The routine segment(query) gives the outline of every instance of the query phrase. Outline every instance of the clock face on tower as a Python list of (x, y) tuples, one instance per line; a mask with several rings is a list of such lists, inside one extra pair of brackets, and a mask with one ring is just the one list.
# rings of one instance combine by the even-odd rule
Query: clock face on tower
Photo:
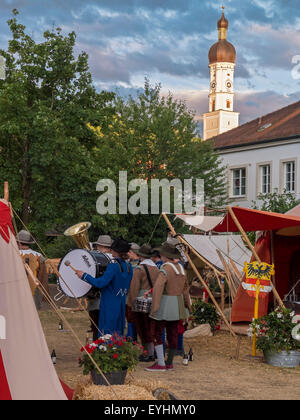
[(215, 89), (216, 87), (216, 82), (212, 82), (211, 85), (211, 89)]
[(231, 89), (232, 87), (232, 82), (228, 80), (226, 83), (226, 85), (227, 89)]

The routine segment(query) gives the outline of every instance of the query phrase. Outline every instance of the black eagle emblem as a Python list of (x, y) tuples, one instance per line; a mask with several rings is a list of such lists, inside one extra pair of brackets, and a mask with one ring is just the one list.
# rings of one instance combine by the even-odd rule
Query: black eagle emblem
[(265, 268), (265, 264), (257, 264), (257, 268), (254, 267), (253, 264), (249, 263), (247, 263), (247, 267), (248, 275), (252, 276), (258, 279), (263, 279), (261, 278), (266, 277), (270, 279), (272, 273), (273, 267), (269, 265), (268, 264)]

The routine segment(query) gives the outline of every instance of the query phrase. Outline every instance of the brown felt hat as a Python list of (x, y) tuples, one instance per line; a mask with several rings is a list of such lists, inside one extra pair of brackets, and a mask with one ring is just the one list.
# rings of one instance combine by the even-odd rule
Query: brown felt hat
[(136, 253), (140, 248), (140, 246), (138, 244), (134, 243), (130, 243), (131, 248), (129, 249), (132, 251)]
[(153, 249), (156, 250), (161, 254), (159, 255), (161, 255), (171, 259), (177, 259), (181, 258), (181, 255), (179, 251), (174, 244), (168, 242), (164, 242), (161, 247), (155, 248)]
[(153, 255), (152, 249), (150, 245), (144, 244), (136, 252), (137, 255), (146, 258), (151, 258)]

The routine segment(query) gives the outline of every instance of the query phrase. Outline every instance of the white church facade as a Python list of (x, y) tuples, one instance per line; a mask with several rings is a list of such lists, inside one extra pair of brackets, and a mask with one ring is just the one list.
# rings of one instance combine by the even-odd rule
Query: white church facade
[(278, 191), (280, 193), (288, 192), (294, 194), (296, 199), (300, 199), (300, 101), (291, 105), (247, 123), (239, 127), (239, 114), (234, 111), (234, 71), (236, 60), (235, 48), (227, 40), (228, 21), (223, 14), (218, 23), (219, 41), (210, 48), (209, 55), (210, 79), (209, 102), (209, 112), (203, 115), (204, 140), (211, 139), (225, 166), (228, 185), (228, 194), (234, 205), (249, 207), (256, 201), (259, 205), (258, 196)]

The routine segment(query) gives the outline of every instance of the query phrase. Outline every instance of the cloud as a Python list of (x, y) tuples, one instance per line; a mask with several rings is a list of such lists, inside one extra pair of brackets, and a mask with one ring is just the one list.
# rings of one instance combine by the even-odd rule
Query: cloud
[[(277, 110), (297, 101), (300, 99), (300, 91), (290, 95), (279, 94), (273, 91), (259, 92), (252, 91), (254, 92), (241, 92), (236, 94), (234, 109), (236, 112), (240, 112), (240, 124), (242, 124)], [(173, 95), (175, 98), (184, 101), (189, 109), (195, 111), (197, 120), (201, 122), (203, 113), (208, 112), (208, 91), (188, 91), (184, 92), (180, 92)]]
[[(208, 87), (208, 51), (211, 45), (217, 41), (217, 22), (221, 13), (219, 4), (208, 0), (65, 0), (1, 0), (0, 43), (2, 48), (6, 48), (9, 34), (5, 21), (12, 17), (11, 10), (16, 7), (20, 12), (18, 20), (26, 25), (29, 34), (40, 42), (44, 31), (54, 25), (62, 27), (65, 34), (75, 30), (77, 37), (76, 52), (88, 51), (91, 70), (96, 86), (123, 86), (134, 89), (138, 80), (142, 80), (146, 74), (150, 79), (169, 81), (168, 87), (180, 79), (180, 91), (174, 87), (174, 92), (178, 98), (185, 98), (190, 107), (195, 110), (198, 117), (208, 109), (207, 91), (202, 88)], [(300, 54), (300, 15), (299, 0), (228, 0), (225, 13), (229, 21), (228, 39), (235, 45), (237, 52), (236, 85), (241, 91), (236, 96), (236, 108), (241, 111), (241, 121), (244, 122), (298, 99), (298, 93), (286, 97), (282, 91), (289, 92), (298, 91), (299, 87), (287, 74), (292, 68), (292, 56)], [(262, 88), (265, 82), (265, 93)], [(187, 87), (182, 89), (185, 83)]]
[[(285, 26), (281, 28), (280, 32), (272, 27), (271, 25), (266, 25), (252, 24), (246, 31), (245, 38), (243, 42), (243, 48), (244, 52), (252, 52), (252, 57), (250, 61), (254, 62), (259, 65), (263, 69), (269, 68), (284, 69), (291, 69), (291, 60), (294, 55), (300, 54), (300, 32), (295, 31), (295, 28), (290, 26)], [(255, 55), (253, 54), (255, 50)]]

